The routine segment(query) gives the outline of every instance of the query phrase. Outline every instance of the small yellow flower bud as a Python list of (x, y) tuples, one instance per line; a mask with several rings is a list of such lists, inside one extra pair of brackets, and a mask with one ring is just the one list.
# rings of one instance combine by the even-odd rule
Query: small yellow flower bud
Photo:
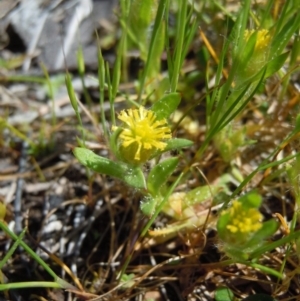
[[(270, 36), (269, 31), (265, 29), (262, 29), (257, 31), (257, 34), (255, 47), (255, 51), (259, 50), (262, 51), (266, 49), (270, 44), (271, 37)], [(245, 30), (244, 35), (244, 36), (245, 41), (249, 41), (248, 40), (253, 33), (255, 33), (255, 30)]]
[[(245, 30), (243, 38), (244, 42), (242, 46), (247, 48), (242, 48), (244, 54), (244, 49), (247, 55), (244, 59), (242, 63), (242, 68), (238, 68), (235, 78), (235, 87), (238, 91), (244, 83), (249, 79), (254, 76), (258, 74), (262, 69), (269, 61), (270, 49), (271, 41), (272, 37), (267, 29), (253, 30)], [(249, 39), (255, 35), (255, 41), (248, 43)], [(250, 46), (251, 43), (251, 49), (248, 49)]]
[(259, 209), (253, 208), (245, 208), (243, 207), (241, 202), (237, 201), (233, 201), (232, 207), (225, 211), (225, 213), (229, 212), (230, 216), (230, 221), (226, 228), (232, 233), (249, 234), (258, 231), (262, 226), (262, 216), (258, 210)]

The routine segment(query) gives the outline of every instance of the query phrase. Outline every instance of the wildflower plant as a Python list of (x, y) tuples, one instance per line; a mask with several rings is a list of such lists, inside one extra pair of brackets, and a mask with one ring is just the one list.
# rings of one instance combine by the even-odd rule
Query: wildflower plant
[(251, 192), (233, 201), (227, 209), (222, 211), (219, 217), (217, 225), (218, 233), (222, 242), (225, 253), (231, 257), (239, 259), (248, 259), (252, 252), (261, 246), (266, 242), (265, 239), (273, 234), (278, 228), (276, 221), (273, 219), (263, 223), (263, 215), (258, 211), (262, 201), (260, 195), (254, 192)]
[(117, 161), (102, 157), (85, 148), (75, 148), (74, 153), (81, 163), (95, 171), (118, 178), (133, 187), (140, 189), (142, 193), (146, 195), (147, 202), (152, 209), (145, 209), (146, 214), (152, 215), (159, 199), (161, 189), (175, 169), (178, 162), (178, 158), (169, 158), (155, 166), (148, 174), (144, 174), (143, 165), (149, 160), (159, 156), (165, 152), (173, 150), (177, 150), (192, 145), (192, 142), (186, 139), (172, 139), (171, 130), (167, 123), (167, 119), (170, 114), (175, 111), (181, 99), (177, 93), (172, 93), (167, 95), (157, 102), (149, 109), (142, 106), (138, 108), (121, 111), (118, 117), (120, 124), (112, 127), (112, 134), (110, 140), (110, 148)]

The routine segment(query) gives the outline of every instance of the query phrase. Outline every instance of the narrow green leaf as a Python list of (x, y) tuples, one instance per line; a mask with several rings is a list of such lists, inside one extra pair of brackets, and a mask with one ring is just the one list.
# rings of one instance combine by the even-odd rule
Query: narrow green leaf
[[(42, 266), (55, 281), (59, 278), (46, 262), (43, 261), (42, 258), (37, 255), (22, 239), (20, 241), (19, 238), (15, 233), (11, 231), (7, 225), (6, 226), (5, 222), (0, 220), (0, 229), (4, 231), (7, 235), (15, 241), (17, 241), (20, 246), (39, 264)], [(1, 285), (0, 286), (0, 291), (7, 288), (3, 288), (3, 285)], [(4, 286), (8, 284), (4, 284)]]
[(179, 138), (176, 138), (168, 140), (166, 148), (165, 147), (164, 152), (168, 151), (177, 150), (184, 148), (189, 147), (193, 145), (193, 142), (191, 140)]
[(294, 240), (298, 238), (299, 238), (300, 232), (300, 231), (294, 231), (296, 232), (292, 232), (288, 235), (276, 241), (270, 242), (260, 247), (251, 253), (250, 257), (253, 258), (257, 258), (261, 256), (263, 254), (283, 245), (289, 243)]
[(257, 34), (258, 32), (256, 31), (250, 36), (247, 42), (246, 41), (242, 41), (245, 42), (241, 45), (239, 57), (239, 69), (245, 69), (251, 58), (253, 54), (255, 47), (257, 39)]
[(71, 104), (77, 116), (78, 112), (78, 106), (77, 101), (73, 87), (70, 74), (67, 72), (65, 77), (65, 81), (67, 89)]
[(235, 40), (236, 42), (233, 46), (233, 55), (234, 57), (240, 55), (239, 51), (241, 48), (242, 43), (243, 45), (243, 38), (245, 30), (247, 25), (250, 8), (251, 1), (250, 0), (246, 0), (243, 4), (243, 8), (241, 9), (239, 14), (236, 20), (231, 32), (229, 36), (229, 40)]
[(177, 19), (178, 19), (176, 29), (176, 46), (175, 51), (172, 77), (170, 80), (171, 87), (171, 91), (174, 92), (177, 90), (177, 86), (181, 67), (182, 59), (182, 54), (184, 50), (184, 44), (186, 41), (184, 40), (186, 27), (188, 1), (186, 0), (182, 0), (180, 1), (179, 2), (179, 9)]
[(286, 52), (276, 57), (270, 61), (267, 65), (266, 73), (265, 74), (265, 78), (266, 78), (272, 75), (280, 69), (283, 65), (287, 59), (290, 53), (291, 52)]
[(48, 89), (49, 96), (51, 100), (51, 108), (52, 122), (52, 126), (55, 127), (56, 123), (55, 105), (54, 95), (53, 86), (53, 85), (49, 76), (49, 75), (48, 71), (46, 67), (42, 62), (40, 65), (42, 69), (45, 76)]
[(170, 158), (160, 163), (153, 168), (150, 172), (148, 176), (147, 183), (147, 187), (151, 195), (155, 196), (159, 194), (161, 188), (166, 182), (170, 176), (174, 171), (179, 161), (180, 160), (176, 157), (174, 158)]
[(180, 102), (180, 95), (177, 93), (171, 93), (164, 96), (160, 99), (152, 106), (151, 110), (155, 112), (158, 120), (164, 119), (165, 118), (169, 118), (172, 113), (176, 110)]
[(158, 74), (160, 74), (161, 68), (161, 57), (164, 49), (165, 43), (165, 36), (164, 38), (165, 32), (165, 28), (164, 30), (165, 25), (163, 21), (157, 29), (158, 33), (159, 34), (155, 35), (155, 40), (152, 42), (156, 45), (153, 49), (151, 60), (151, 63), (149, 68), (148, 73), (149, 78), (157, 78)]
[(183, 62), (186, 57), (187, 54), (189, 49), (190, 49), (191, 44), (199, 25), (197, 18), (192, 18), (194, 15), (193, 9), (191, 8), (186, 19), (185, 32), (184, 42), (182, 48), (182, 52), (181, 56), (180, 67), (183, 65)]
[(102, 53), (100, 45), (100, 41), (98, 35), (97, 35), (98, 55), (98, 72), (99, 90), (100, 110), (101, 122), (103, 131), (106, 138), (108, 138), (108, 130), (106, 124), (106, 120), (104, 108), (104, 104), (105, 94), (104, 96), (105, 88), (105, 62)]
[[(2, 269), (5, 264), (6, 264), (9, 259), (13, 254), (19, 245), (20, 243), (20, 241), (22, 241), (27, 229), (28, 228), (24, 228), (18, 237), (18, 238), (14, 243), (12, 247), (7, 251), (3, 258), (0, 262), (0, 270)], [(3, 204), (1, 203), (0, 203), (1, 206)]]
[[(215, 128), (216, 123), (218, 122), (224, 111), (224, 108), (228, 107), (226, 104), (232, 85), (232, 84), (235, 79), (237, 70), (239, 70), (240, 64), (240, 52), (244, 43), (244, 38), (243, 38), (247, 22), (248, 22), (248, 16), (250, 8), (251, 0), (245, 0), (243, 3), (243, 8), (240, 13), (236, 21), (229, 38), (227, 42), (225, 42), (224, 47), (221, 54), (221, 66), (224, 62), (226, 57), (226, 52), (229, 46), (231, 40), (237, 41), (233, 45), (232, 65), (226, 81), (222, 88), (214, 91), (213, 96), (214, 104), (216, 104), (216, 108), (211, 117), (210, 124), (210, 129)], [(221, 73), (223, 68), (218, 68), (217, 74), (217, 78), (216, 85), (220, 80)], [(197, 157), (201, 154), (198, 152)]]
[[(49, 288), (55, 288), (59, 289), (64, 288), (66, 287), (62, 287), (59, 283), (55, 282), (45, 281), (28, 281), (26, 282), (18, 282), (12, 283), (0, 284), (0, 291), (15, 289), (34, 288), (42, 287)], [(74, 289), (73, 285), (72, 288), (73, 289)]]
[(300, 25), (300, 14), (294, 16), (296, 17), (291, 18), (284, 26), (278, 34), (273, 40), (270, 51), (274, 56), (276, 56), (281, 53), (286, 46), (289, 42), (293, 34), (299, 29)]
[(115, 155), (117, 159), (121, 159), (119, 152), (118, 142), (118, 138), (120, 134), (122, 131), (122, 129), (118, 128), (118, 129), (112, 132), (110, 136), (109, 143), (110, 141), (110, 149), (114, 155)]
[(140, 88), (137, 102), (141, 104), (142, 96), (144, 92), (144, 91), (146, 80), (147, 77), (151, 66), (153, 54), (156, 46), (154, 42), (155, 42), (156, 38), (160, 33), (159, 29), (162, 23), (164, 18), (166, 5), (168, 1), (169, 0), (162, 0), (160, 1), (159, 1), (152, 33), (150, 38), (148, 54), (145, 64), (144, 70), (141, 77), (140, 82)]
[(258, 264), (254, 262), (248, 262), (243, 261), (240, 263), (245, 264), (253, 268), (254, 269), (260, 270), (262, 274), (266, 275), (270, 275), (275, 277), (279, 279), (279, 280), (283, 280), (284, 276), (281, 272), (279, 272), (276, 270), (272, 268), (270, 268), (264, 265)]
[(77, 56), (77, 61), (78, 71), (80, 75), (84, 75), (85, 73), (85, 63), (84, 58), (82, 45), (79, 45), (79, 47), (77, 51), (76, 58)]
[(300, 130), (300, 115), (299, 113), (296, 117), (295, 127), (294, 131), (297, 132), (299, 132)]
[(167, 141), (167, 145), (164, 149), (163, 151), (158, 151), (149, 159), (152, 159), (158, 156), (163, 153), (167, 152), (168, 151), (172, 151), (179, 150), (183, 148), (189, 147), (193, 145), (193, 143), (191, 140), (179, 138), (175, 138)]

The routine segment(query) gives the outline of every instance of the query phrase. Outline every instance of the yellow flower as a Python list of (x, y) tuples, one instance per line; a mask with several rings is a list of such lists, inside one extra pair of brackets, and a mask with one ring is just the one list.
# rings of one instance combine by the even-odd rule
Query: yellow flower
[[(265, 29), (262, 29), (257, 31), (256, 42), (255, 46), (255, 50), (263, 50), (267, 48), (270, 44), (271, 37), (270, 36), (269, 31)], [(246, 40), (247, 42), (250, 37), (250, 36), (256, 31), (252, 29), (253, 30), (245, 30), (244, 35), (245, 42)]]
[(234, 201), (231, 208), (226, 211), (229, 212), (230, 216), (230, 221), (226, 228), (232, 233), (236, 234), (237, 233), (247, 234), (258, 231), (262, 226), (262, 216), (258, 210), (259, 209), (253, 208), (247, 208), (243, 207), (241, 202), (237, 201)]
[[(163, 140), (171, 138), (171, 131), (165, 119), (158, 120), (154, 112), (146, 109), (142, 106), (137, 109), (122, 110), (117, 118), (124, 122), (124, 126), (120, 127), (122, 131), (119, 137), (121, 141), (121, 147), (120, 151), (126, 160), (136, 163), (142, 163), (147, 161), (156, 150), (164, 150), (167, 144)], [(115, 126), (112, 130), (116, 130)]]

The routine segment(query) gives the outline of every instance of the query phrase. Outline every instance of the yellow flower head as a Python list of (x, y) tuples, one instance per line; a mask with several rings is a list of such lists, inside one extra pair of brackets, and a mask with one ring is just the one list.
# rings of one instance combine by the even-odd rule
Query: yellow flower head
[[(121, 141), (122, 153), (126, 160), (137, 163), (142, 163), (148, 160), (153, 155), (156, 150), (164, 150), (167, 144), (163, 140), (171, 138), (171, 131), (165, 119), (158, 120), (154, 112), (146, 109), (142, 106), (137, 109), (122, 110), (117, 118), (124, 122), (124, 126), (120, 127), (122, 131), (119, 137)], [(117, 128), (113, 128), (114, 131)]]
[[(270, 44), (271, 37), (270, 36), (269, 31), (265, 29), (262, 29), (257, 31), (257, 34), (255, 48), (255, 50), (263, 50), (267, 48)], [(253, 33), (256, 32), (256, 30), (252, 30), (254, 29), (250, 30), (245, 30), (244, 35), (244, 36), (245, 41), (249, 41), (248, 40)]]
[(243, 207), (241, 202), (237, 201), (233, 201), (232, 207), (225, 211), (226, 213), (229, 212), (230, 216), (230, 221), (226, 228), (232, 233), (235, 234), (239, 233), (242, 234), (250, 234), (250, 233), (258, 231), (262, 226), (262, 216), (258, 210), (257, 208), (247, 208)]

